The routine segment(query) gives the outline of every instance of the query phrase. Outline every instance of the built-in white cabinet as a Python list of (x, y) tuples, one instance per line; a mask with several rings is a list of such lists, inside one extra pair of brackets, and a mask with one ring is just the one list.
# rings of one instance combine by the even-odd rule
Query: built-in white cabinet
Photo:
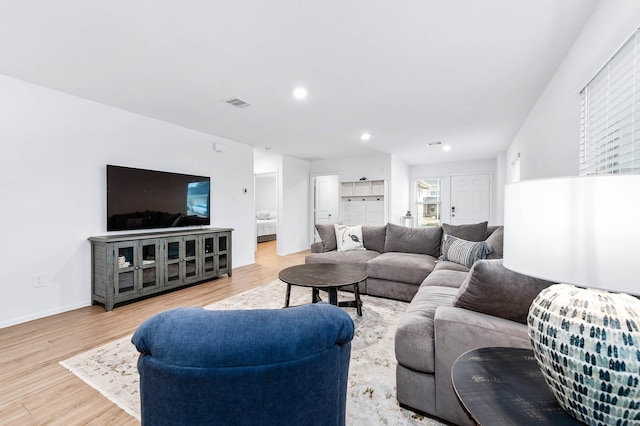
[(341, 223), (348, 225), (383, 225), (387, 223), (387, 185), (385, 180), (366, 180), (364, 181), (341, 182), (340, 186), (341, 192)]

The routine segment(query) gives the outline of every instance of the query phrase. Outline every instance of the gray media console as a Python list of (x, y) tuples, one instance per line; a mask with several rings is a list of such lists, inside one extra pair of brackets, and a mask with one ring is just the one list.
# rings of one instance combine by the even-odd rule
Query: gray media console
[(99, 303), (104, 304), (106, 312), (112, 310), (115, 304), (140, 298), (152, 294), (211, 279), (224, 274), (232, 275), (232, 228), (209, 228), (206, 229), (89, 237), (92, 247), (92, 304)]

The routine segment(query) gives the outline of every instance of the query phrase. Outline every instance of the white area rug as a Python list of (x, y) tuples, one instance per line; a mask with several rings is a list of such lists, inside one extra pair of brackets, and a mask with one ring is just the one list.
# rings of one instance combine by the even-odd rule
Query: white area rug
[[(354, 309), (346, 308), (354, 320), (356, 332), (352, 344), (346, 409), (347, 425), (442, 425), (438, 421), (421, 416), (399, 407), (395, 395), (395, 375), (394, 334), (399, 316), (406, 309), (407, 303), (362, 295), (363, 305), (363, 317), (358, 317)], [(136, 366), (138, 353), (130, 341), (131, 336), (127, 336), (61, 362), (61, 364), (135, 418), (140, 419), (139, 377)], [(281, 308), (284, 303), (286, 285), (277, 280), (267, 284), (205, 307), (207, 309), (230, 309)], [(309, 303), (311, 299), (311, 289), (292, 286), (291, 305)], [(353, 293), (340, 293), (340, 299), (353, 299)]]

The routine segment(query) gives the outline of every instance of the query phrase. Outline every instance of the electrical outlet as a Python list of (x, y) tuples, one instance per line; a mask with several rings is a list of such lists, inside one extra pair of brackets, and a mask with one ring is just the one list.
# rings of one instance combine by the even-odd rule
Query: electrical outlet
[(43, 274), (34, 274), (32, 278), (32, 283), (34, 288), (43, 287), (45, 286), (45, 275)]

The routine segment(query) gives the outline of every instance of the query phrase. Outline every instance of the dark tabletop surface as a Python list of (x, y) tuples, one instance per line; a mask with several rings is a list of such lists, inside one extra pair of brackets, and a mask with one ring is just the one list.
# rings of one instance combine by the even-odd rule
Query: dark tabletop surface
[(478, 424), (487, 425), (585, 425), (568, 414), (560, 407), (544, 379), (531, 350), (527, 349), (496, 347), (490, 347), (470, 351), (460, 356), (453, 366), (452, 377), (454, 388), (465, 409)]
[(313, 263), (293, 266), (280, 271), (279, 275), (279, 279), (286, 283), (301, 286), (320, 288), (333, 287), (338, 287), (352, 285), (364, 281), (367, 277), (364, 267), (343, 264)]

